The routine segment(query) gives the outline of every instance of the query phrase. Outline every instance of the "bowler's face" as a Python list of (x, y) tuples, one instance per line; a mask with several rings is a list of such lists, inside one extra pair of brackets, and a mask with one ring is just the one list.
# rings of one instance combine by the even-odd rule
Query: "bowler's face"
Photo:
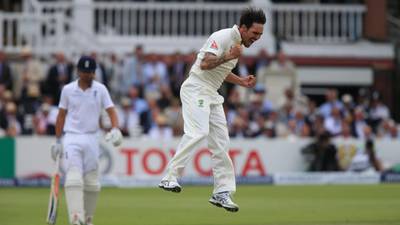
[(262, 24), (257, 23), (253, 23), (251, 27), (249, 28), (243, 25), (241, 28), (243, 32), (241, 32), (242, 36), (242, 43), (245, 47), (249, 47), (256, 41), (260, 38), (263, 33), (263, 31), (264, 25)]

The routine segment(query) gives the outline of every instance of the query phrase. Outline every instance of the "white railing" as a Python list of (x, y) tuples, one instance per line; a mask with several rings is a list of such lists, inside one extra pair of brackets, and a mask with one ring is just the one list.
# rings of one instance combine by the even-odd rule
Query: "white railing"
[(273, 22), (273, 31), (276, 37), (284, 40), (300, 42), (347, 42), (356, 41), (362, 38), (363, 20), (363, 14), (367, 8), (361, 5), (341, 5), (293, 4), (274, 4), (272, 7), (274, 24)]
[[(121, 3), (117, 5), (114, 3), (99, 2), (94, 4), (95, 16), (95, 30), (98, 35), (119, 35), (123, 36), (127, 35), (148, 36), (206, 36), (217, 29), (229, 27), (238, 22), (241, 10), (249, 5), (247, 4), (216, 4), (182, 3), (159, 3), (149, 2), (132, 4), (128, 2)], [(274, 36), (290, 41), (305, 42), (343, 42), (356, 41), (362, 37), (363, 20), (363, 14), (365, 11), (365, 7), (361, 5), (327, 5), (305, 4), (275, 4), (271, 6)]]
[(110, 2), (94, 2), (95, 18), (95, 33), (102, 35), (118, 35), (157, 36), (207, 36), (216, 30), (229, 27), (238, 22), (241, 11), (250, 5), (246, 4), (216, 4), (194, 3), (162, 3), (146, 2), (133, 4), (129, 2), (125, 2), (117, 4)]
[(136, 40), (145, 45), (161, 51), (165, 48), (180, 50), (183, 46), (189, 49), (197, 49), (200, 42), (212, 32), (221, 28), (227, 28), (238, 22), (241, 12), (244, 8), (255, 4), (267, 11), (268, 24), (265, 33), (269, 34), (271, 28), (274, 36), (280, 39), (297, 42), (324, 42), (332, 43), (357, 41), (362, 38), (363, 14), (366, 9), (361, 5), (327, 5), (305, 4), (268, 4), (269, 1), (258, 1), (254, 0), (247, 3), (236, 3), (140, 2), (95, 2), (87, 0), (84, 8), (77, 5), (79, 1), (40, 2), (36, 0), (25, 0), (22, 13), (9, 14), (0, 12), (0, 47), (8, 51), (16, 51), (26, 43), (39, 51), (43, 51), (49, 48), (57, 48), (63, 45), (65, 49), (85, 51), (89, 48), (94, 48), (109, 51), (115, 50), (118, 44), (123, 49), (131, 49)]
[(20, 52), (23, 47), (27, 45), (33, 48), (34, 51), (43, 51), (50, 52), (56, 50), (60, 50), (63, 44), (65, 36), (65, 31), (63, 28), (64, 18), (60, 17), (60, 15), (44, 15), (38, 16), (34, 14), (6, 13), (0, 13), (0, 46), (4, 51), (11, 52)]

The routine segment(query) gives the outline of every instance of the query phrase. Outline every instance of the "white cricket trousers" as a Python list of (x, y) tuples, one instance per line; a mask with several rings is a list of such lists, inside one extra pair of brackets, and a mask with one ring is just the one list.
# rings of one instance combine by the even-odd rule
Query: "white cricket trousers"
[(229, 137), (225, 115), (222, 104), (225, 100), (217, 92), (211, 89), (207, 88), (196, 79), (192, 74), (183, 84), (180, 91), (180, 95), (182, 103), (182, 110), (184, 122), (184, 134), (179, 144), (176, 152), (174, 156), (168, 164), (167, 173), (163, 180), (175, 181), (182, 176), (183, 170), (195, 151), (201, 147), (203, 140), (207, 140), (209, 148), (211, 152), (211, 160), (214, 179), (214, 188), (213, 193), (228, 191), (232, 193), (236, 191), (235, 175), (233, 165), (228, 153)]
[(98, 169), (100, 149), (99, 144), (98, 135), (97, 133), (89, 134), (81, 134), (65, 133), (63, 140), (63, 148), (64, 152), (63, 163), (66, 171), (73, 167), (78, 168), (82, 174)]

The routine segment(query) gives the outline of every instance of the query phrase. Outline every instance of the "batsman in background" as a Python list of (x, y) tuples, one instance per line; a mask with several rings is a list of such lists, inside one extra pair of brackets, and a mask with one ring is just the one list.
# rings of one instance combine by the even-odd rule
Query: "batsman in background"
[[(122, 135), (118, 128), (118, 121), (113, 103), (111, 99), (108, 91), (104, 85), (98, 82), (93, 80), (95, 76), (96, 63), (94, 59), (83, 55), (78, 62), (77, 67), (79, 79), (72, 82), (65, 86), (62, 90), (59, 105), (59, 111), (56, 122), (56, 143), (52, 146), (51, 151), (54, 160), (61, 153), (66, 173), (65, 186), (65, 192), (70, 223), (74, 225), (92, 225), (98, 194), (100, 190), (99, 173), (99, 121), (102, 110), (105, 109), (111, 121), (112, 129), (106, 134), (106, 140), (110, 141), (115, 147), (122, 143)], [(61, 141), (62, 133), (64, 133), (63, 139)]]
[(178, 146), (177, 151), (168, 166), (166, 174), (158, 186), (168, 191), (177, 192), (181, 192), (181, 187), (177, 181), (178, 178), (182, 176), (183, 169), (189, 160), (194, 150), (197, 149), (203, 140), (207, 140), (209, 148), (212, 154), (212, 161), (214, 181), (214, 190), (209, 202), (215, 206), (222, 207), (229, 211), (234, 212), (239, 210), (239, 206), (232, 201), (231, 196), (236, 190), (235, 175), (233, 165), (228, 153), (229, 138), (226, 120), (222, 104), (224, 101), (223, 97), (219, 95), (217, 91), (224, 81), (250, 88), (254, 86), (256, 81), (254, 75), (249, 75), (245, 77), (239, 77), (230, 71), (236, 66), (238, 59), (242, 53), (242, 45), (249, 47), (261, 37), (266, 20), (264, 12), (259, 9), (248, 8), (242, 12), (240, 20), (239, 26), (235, 25), (231, 28), (223, 29), (213, 33), (208, 39), (199, 52), (196, 60), (190, 71), (189, 76), (182, 85), (180, 92), (184, 122), (184, 134)]

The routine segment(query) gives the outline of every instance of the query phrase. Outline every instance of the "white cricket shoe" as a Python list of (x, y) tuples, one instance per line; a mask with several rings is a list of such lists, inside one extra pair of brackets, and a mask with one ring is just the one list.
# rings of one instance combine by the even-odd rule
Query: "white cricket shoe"
[(218, 207), (221, 207), (231, 212), (236, 212), (239, 210), (239, 206), (235, 203), (232, 201), (230, 193), (227, 190), (226, 192), (222, 192), (214, 194), (213, 194), (209, 200), (210, 203)]
[(164, 190), (173, 192), (177, 193), (181, 192), (182, 188), (179, 184), (178, 182), (174, 181), (162, 180), (158, 185), (158, 187), (164, 189)]

